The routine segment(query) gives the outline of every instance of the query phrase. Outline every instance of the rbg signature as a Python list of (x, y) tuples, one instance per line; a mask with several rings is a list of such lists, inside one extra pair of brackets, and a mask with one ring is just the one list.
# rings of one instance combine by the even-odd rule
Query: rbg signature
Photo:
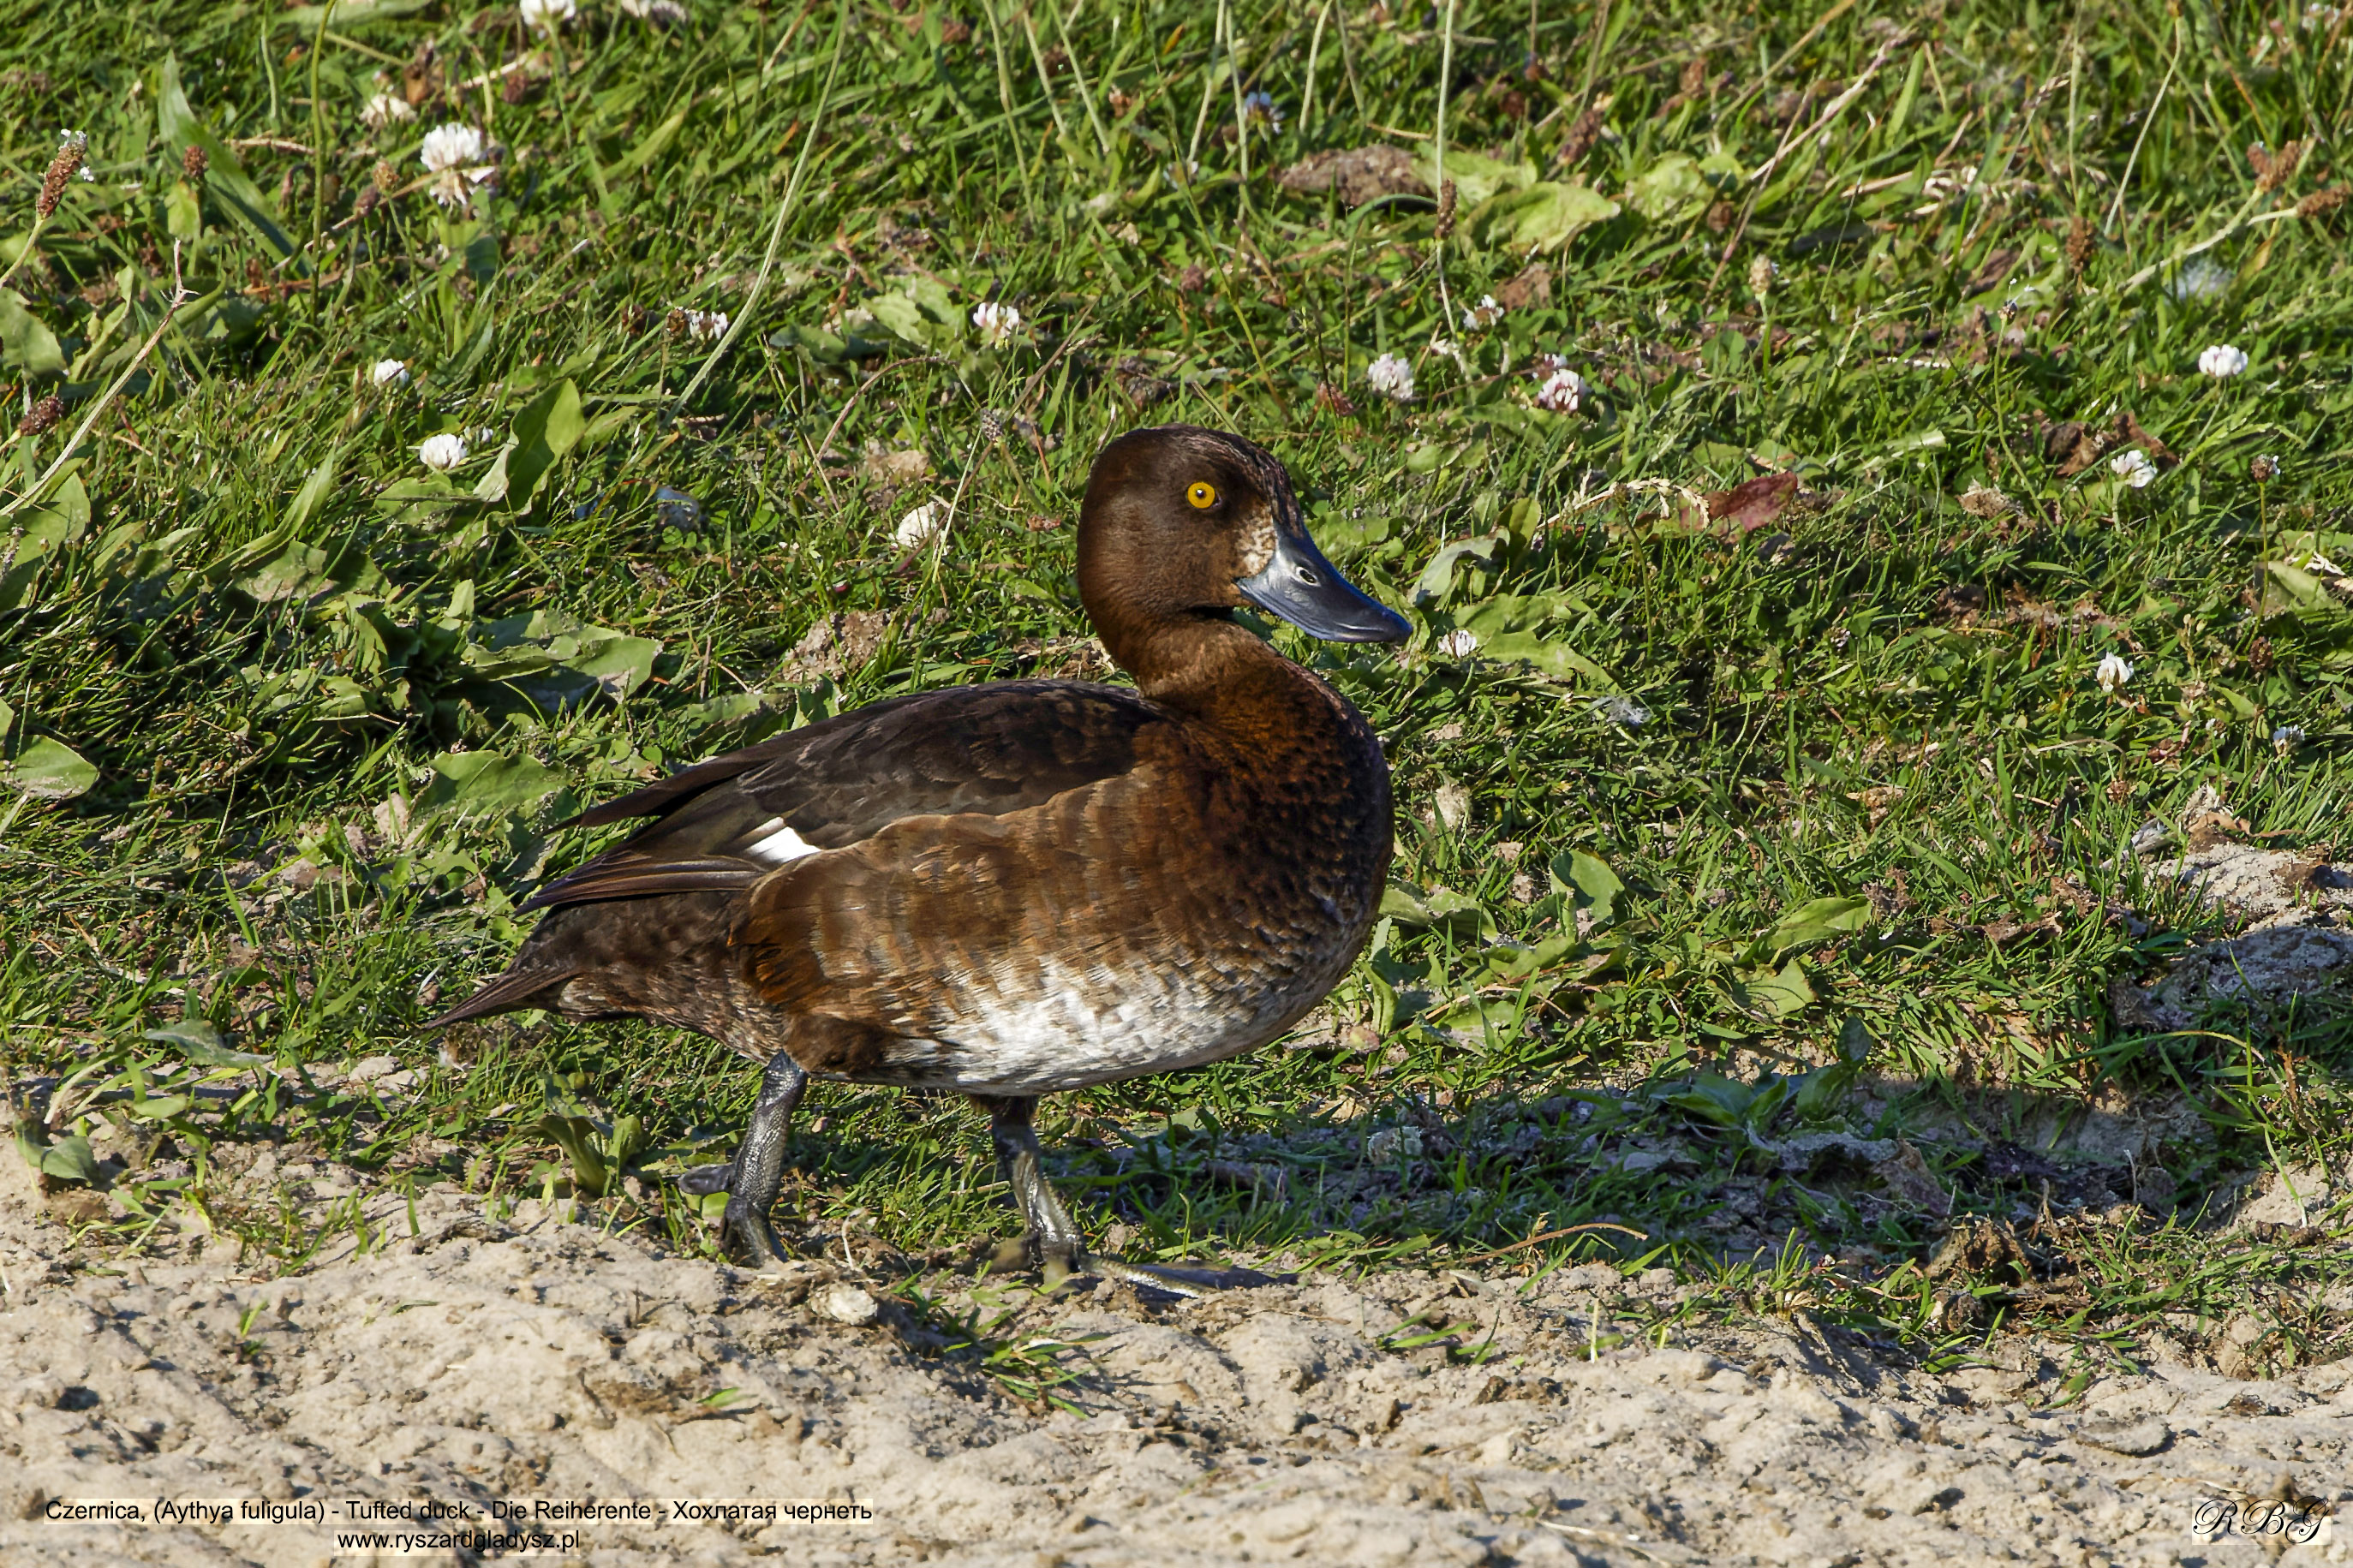
[(2282, 1501), (2264, 1501), (2242, 1507), (2234, 1501), (2211, 1498), (2200, 1500), (2193, 1516), (2192, 1528), (2198, 1533), (2217, 1536), (2232, 1532), (2247, 1536), (2279, 1535), (2296, 1544), (2310, 1543), (2319, 1532), (2327, 1516), (2293, 1509)]

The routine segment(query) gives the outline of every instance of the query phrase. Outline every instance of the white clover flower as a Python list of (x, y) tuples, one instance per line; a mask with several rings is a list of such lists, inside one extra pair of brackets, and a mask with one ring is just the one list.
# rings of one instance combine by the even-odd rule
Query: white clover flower
[(1576, 413), (1589, 390), (1588, 384), (1577, 373), (1556, 362), (1541, 380), (1535, 395), (1536, 405), (1548, 411), (1561, 413)]
[(543, 34), (552, 33), (577, 19), (578, 10), (576, 0), (520, 0), (521, 18), (528, 28)]
[(2230, 344), (2215, 344), (2201, 352), (2197, 366), (2203, 374), (2219, 379), (2233, 377), (2242, 374), (2248, 368), (2249, 359), (2245, 353)]
[(1450, 658), (1467, 658), (1475, 653), (1479, 646), (1479, 640), (1475, 634), (1466, 629), (1458, 628), (1448, 632), (1438, 637), (1433, 645), (1437, 651)]
[(1596, 710), (1608, 721), (1630, 730), (1640, 728), (1648, 722), (1651, 716), (1649, 710), (1623, 697), (1611, 697), (1598, 704)]
[(411, 376), (405, 362), (396, 359), (386, 359), (375, 363), (370, 371), (370, 383), (378, 387), (405, 385), (410, 382)]
[(1284, 112), (1266, 91), (1253, 91), (1244, 95), (1243, 107), (1245, 120), (1250, 122), (1268, 124), (1273, 132), (1281, 132), (1284, 121)]
[(378, 92), (368, 99), (359, 113), (364, 124), (373, 131), (382, 131), (392, 125), (414, 121), (417, 110), (405, 99), (389, 93)]
[(1398, 356), (1385, 353), (1376, 359), (1368, 368), (1367, 378), (1374, 391), (1400, 403), (1411, 402), (1414, 396), (1414, 374), (1409, 363)]
[(1462, 313), (1463, 329), (1467, 331), (1482, 331), (1493, 326), (1505, 311), (1493, 295), (1483, 295), (1478, 304), (1465, 309)]
[(904, 551), (919, 549), (944, 537), (947, 531), (951, 517), (950, 509), (945, 502), (933, 500), (915, 507), (903, 515), (895, 527), (893, 533), (894, 542)]
[(687, 335), (694, 341), (714, 342), (724, 337), (731, 324), (730, 317), (725, 312), (684, 310), (680, 312)]
[(458, 435), (445, 433), (427, 437), (418, 447), (418, 459), (425, 467), (437, 471), (445, 472), (455, 469), (466, 459), (468, 449), (465, 440)]
[(1779, 275), (1779, 268), (1768, 258), (1760, 254), (1751, 261), (1746, 279), (1752, 290), (1760, 300), (1767, 295)]
[(684, 6), (674, 0), (618, 0), (619, 8), (624, 14), (656, 26), (671, 26), (681, 25), (687, 21), (688, 14)]
[(2158, 477), (2156, 467), (2147, 454), (2137, 448), (2129, 448), (2115, 456), (2110, 462), (2111, 470), (2132, 489), (2144, 489)]
[(420, 152), (420, 162), (427, 173), (438, 174), (485, 162), (486, 144), (480, 131), (461, 123), (443, 123), (426, 133)]
[(2104, 691), (2114, 694), (2130, 680), (2134, 673), (2134, 667), (2118, 654), (2112, 652), (2103, 658), (2094, 672), (2094, 681)]
[(971, 315), (972, 324), (979, 331), (990, 347), (1005, 347), (1021, 331), (1023, 321), (1019, 310), (1009, 304), (986, 301), (975, 307)]
[(2276, 726), (2272, 733), (2271, 740), (2275, 750), (2284, 754), (2292, 750), (2306, 739), (2306, 731), (2302, 726), (2290, 724)]

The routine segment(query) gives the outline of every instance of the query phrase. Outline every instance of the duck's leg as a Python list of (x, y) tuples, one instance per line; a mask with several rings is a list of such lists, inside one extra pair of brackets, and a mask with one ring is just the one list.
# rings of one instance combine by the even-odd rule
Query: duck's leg
[(730, 1195), (722, 1219), (722, 1250), (735, 1247), (755, 1265), (763, 1267), (786, 1261), (767, 1216), (781, 1189), (785, 1152), (790, 1120), (806, 1089), (808, 1076), (780, 1048), (768, 1060), (746, 1133), (731, 1163), (693, 1168), (679, 1178), (681, 1189), (700, 1196), (725, 1190)]
[(1036, 1097), (973, 1096), (974, 1101), (990, 1114), (992, 1140), (1000, 1177), (1008, 1182), (1026, 1228), (1023, 1240), (1038, 1259), (1049, 1289), (1081, 1269), (1085, 1255), (1082, 1236), (1042, 1173), (1040, 1147), (1033, 1127)]
[(975, 1102), (989, 1113), (999, 1173), (1008, 1184), (1027, 1228), (1023, 1239), (1039, 1259), (1044, 1284), (1050, 1290), (1074, 1273), (1094, 1272), (1166, 1294), (1198, 1297), (1226, 1289), (1275, 1284), (1273, 1278), (1247, 1268), (1190, 1268), (1135, 1263), (1109, 1255), (1088, 1252), (1078, 1227), (1042, 1173), (1040, 1147), (1032, 1124), (1037, 1098), (973, 1096)]

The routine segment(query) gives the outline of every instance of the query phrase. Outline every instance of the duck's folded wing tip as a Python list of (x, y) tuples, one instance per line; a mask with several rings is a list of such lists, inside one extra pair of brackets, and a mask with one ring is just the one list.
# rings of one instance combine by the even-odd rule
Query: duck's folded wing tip
[(618, 855), (597, 860), (543, 888), (518, 907), (523, 911), (557, 907), (669, 894), (744, 891), (758, 880), (764, 869), (732, 858), (671, 861), (638, 856)]

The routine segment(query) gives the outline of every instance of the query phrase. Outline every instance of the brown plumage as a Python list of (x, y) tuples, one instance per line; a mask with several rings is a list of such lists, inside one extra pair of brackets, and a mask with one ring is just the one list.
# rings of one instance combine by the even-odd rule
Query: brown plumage
[(1352, 588), (1314, 550), (1281, 464), (1240, 437), (1182, 426), (1120, 437), (1098, 456), (1082, 506), (1078, 537), (1080, 596), (1111, 655), (1137, 687), (1016, 680), (901, 697), (702, 763), (575, 819), (584, 826), (652, 817), (635, 837), (545, 888), (524, 907), (550, 910), (504, 974), (435, 1025), (532, 1005), (581, 1019), (638, 1015), (708, 1035), (768, 1067), (760, 1108), (734, 1164), (691, 1175), (688, 1185), (731, 1191), (728, 1230), (754, 1254), (776, 1254), (765, 1215), (779, 1179), (785, 1124), (807, 1077), (967, 1091), (994, 1113), (998, 1151), (1050, 1273), (1075, 1266), (1077, 1231), (1038, 1174), (1029, 1114), (1038, 1094), (1219, 1059), (1266, 1043), (1317, 1002), (1346, 970), (1370, 927), (1391, 850), (1390, 793), (1377, 738), (1340, 694), (1230, 619), (1245, 599), (1326, 637), (1396, 641), (1406, 624)]

